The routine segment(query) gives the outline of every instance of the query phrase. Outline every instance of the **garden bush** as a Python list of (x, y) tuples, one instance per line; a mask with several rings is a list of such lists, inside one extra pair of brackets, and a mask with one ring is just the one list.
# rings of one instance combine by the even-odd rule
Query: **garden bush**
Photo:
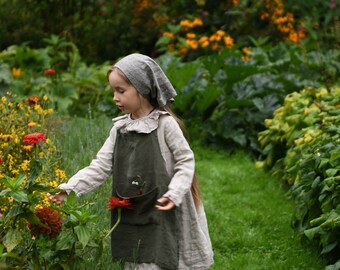
[(262, 151), (258, 144), (257, 133), (265, 129), (264, 119), (272, 117), (273, 112), (281, 106), (286, 95), (304, 87), (337, 84), (340, 73), (340, 67), (337, 60), (340, 56), (340, 51), (336, 50), (330, 51), (324, 54), (315, 51), (305, 52), (300, 46), (281, 43), (279, 45), (268, 48), (248, 47), (246, 53), (240, 48), (228, 48), (216, 54), (200, 57), (193, 61), (186, 62), (171, 54), (166, 54), (157, 59), (174, 85), (179, 94), (174, 105), (175, 111), (186, 120), (192, 134), (198, 134), (201, 139), (209, 143), (216, 144), (230, 150), (241, 148), (256, 156)]
[(89, 108), (91, 112), (112, 114), (118, 110), (113, 106), (112, 96), (112, 92), (109, 88), (106, 79), (106, 73), (110, 65), (105, 63), (101, 65), (88, 65), (83, 62), (74, 44), (54, 36), (52, 36), (44, 42), (48, 45), (40, 49), (32, 49), (28, 45), (24, 44), (17, 46), (11, 46), (7, 50), (0, 52), (0, 94), (3, 95), (10, 91), (23, 98), (32, 95), (48, 95), (50, 100), (51, 107), (61, 114), (74, 115), (84, 117), (88, 116)]
[(296, 231), (303, 234), (310, 240), (317, 243), (320, 247), (320, 252), (328, 257), (330, 263), (340, 262), (340, 207), (340, 117), (340, 87), (322, 88), (308, 87), (299, 92), (290, 93), (285, 99), (284, 105), (275, 111), (273, 119), (265, 119), (267, 129), (259, 133), (259, 141), (264, 152), (265, 159), (257, 164), (269, 168), (273, 174), (279, 175), (288, 186), (290, 195), (294, 202), (296, 209), (292, 224)]
[[(276, 44), (282, 41), (299, 43), (305, 45), (308, 50), (317, 48), (323, 50), (339, 48), (339, 15), (340, 5), (334, 0), (315, 0), (306, 2), (287, 0), (266, 1), (234, 0), (221, 1), (217, 0), (167, 0), (107, 1), (103, 0), (95, 1), (86, 0), (82, 1), (51, 0), (47, 2), (43, 2), (35, 0), (23, 2), (0, 0), (0, 16), (1, 20), (0, 35), (0, 50), (4, 50), (9, 46), (26, 42), (33, 48), (40, 48), (44, 46), (43, 39), (55, 35), (72, 41), (79, 49), (83, 58), (88, 63), (101, 63), (108, 60), (112, 61), (124, 55), (137, 51), (155, 57), (167, 50), (188, 52), (187, 57), (193, 59), (202, 53), (206, 54), (216, 51), (216, 32), (222, 30), (236, 43), (242, 43), (246, 46), (252, 45), (252, 40), (256, 40), (260, 44)], [(181, 28), (181, 22), (191, 21), (196, 18), (204, 23), (197, 28)], [(161, 36), (168, 31), (171, 35)], [(207, 46), (206, 38), (211, 39)], [(162, 42), (156, 42), (161, 38)]]
[(48, 107), (49, 103), (48, 97), (29, 96), (23, 103), (18, 97), (10, 93), (1, 97), (0, 104), (1, 121), (0, 128), (0, 269), (82, 269), (86, 263), (85, 254), (90, 252), (94, 256), (100, 256), (103, 247), (106, 243), (103, 237), (105, 231), (99, 231), (94, 223), (101, 217), (90, 213), (90, 204), (86, 203), (78, 204), (74, 193), (69, 196), (66, 203), (61, 207), (52, 204), (45, 194), (49, 192), (57, 192), (57, 186), (61, 183), (66, 181), (67, 177), (62, 167), (62, 157), (56, 146), (54, 136), (57, 118), (52, 116), (53, 111)]

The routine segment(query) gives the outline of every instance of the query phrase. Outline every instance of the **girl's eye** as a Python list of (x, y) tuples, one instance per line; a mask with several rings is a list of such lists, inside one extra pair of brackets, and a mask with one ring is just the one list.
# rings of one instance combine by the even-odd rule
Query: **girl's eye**
[(115, 89), (116, 92), (121, 93), (121, 94), (125, 92), (123, 89), (119, 88)]

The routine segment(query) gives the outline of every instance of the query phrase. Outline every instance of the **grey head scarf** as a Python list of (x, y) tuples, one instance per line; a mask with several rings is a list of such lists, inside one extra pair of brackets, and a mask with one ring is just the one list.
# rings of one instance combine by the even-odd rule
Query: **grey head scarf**
[(174, 97), (177, 95), (174, 88), (168, 79), (159, 65), (151, 58), (145, 55), (135, 53), (127, 56), (118, 61), (114, 66), (120, 70), (127, 78), (139, 93), (150, 101), (155, 100), (160, 107), (162, 107), (172, 102)]

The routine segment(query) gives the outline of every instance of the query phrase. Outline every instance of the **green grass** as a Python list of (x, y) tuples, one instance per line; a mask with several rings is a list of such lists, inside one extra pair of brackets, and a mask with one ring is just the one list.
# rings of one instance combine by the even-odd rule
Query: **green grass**
[[(302, 244), (297, 236), (295, 236), (290, 226), (293, 209), (291, 202), (287, 199), (284, 188), (280, 186), (279, 181), (263, 171), (256, 169), (253, 161), (245, 154), (241, 152), (231, 155), (195, 145), (193, 147), (196, 158), (196, 167), (209, 224), (209, 228), (215, 255), (215, 265), (210, 269), (219, 270), (239, 270), (276, 269), (289, 270), (293, 269), (302, 270), (324, 269), (326, 264), (312, 247)], [(88, 165), (105, 140), (111, 125), (109, 120), (105, 119), (93, 120), (75, 119), (71, 121), (62, 121), (58, 134), (58, 145), (63, 154), (66, 172), (71, 175), (84, 166)], [(103, 218), (98, 227), (106, 230), (109, 226), (109, 214), (105, 207), (111, 192), (111, 179), (108, 179), (103, 185), (89, 194), (85, 195), (82, 199), (94, 202), (93, 211), (100, 214)], [(89, 261), (89, 269), (117, 269), (117, 266), (111, 264), (109, 247), (107, 247), (100, 262)]]

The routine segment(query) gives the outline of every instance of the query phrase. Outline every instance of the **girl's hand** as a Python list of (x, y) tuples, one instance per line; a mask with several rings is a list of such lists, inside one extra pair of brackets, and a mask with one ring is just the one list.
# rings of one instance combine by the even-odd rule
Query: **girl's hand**
[(172, 202), (169, 198), (163, 197), (157, 200), (156, 208), (161, 211), (168, 211), (174, 208), (175, 206), (174, 202)]
[(61, 204), (63, 201), (64, 203), (64, 201), (67, 196), (67, 192), (66, 191), (62, 191), (57, 193), (53, 195), (52, 195), (49, 193), (47, 193), (47, 197), (53, 202), (57, 204)]

